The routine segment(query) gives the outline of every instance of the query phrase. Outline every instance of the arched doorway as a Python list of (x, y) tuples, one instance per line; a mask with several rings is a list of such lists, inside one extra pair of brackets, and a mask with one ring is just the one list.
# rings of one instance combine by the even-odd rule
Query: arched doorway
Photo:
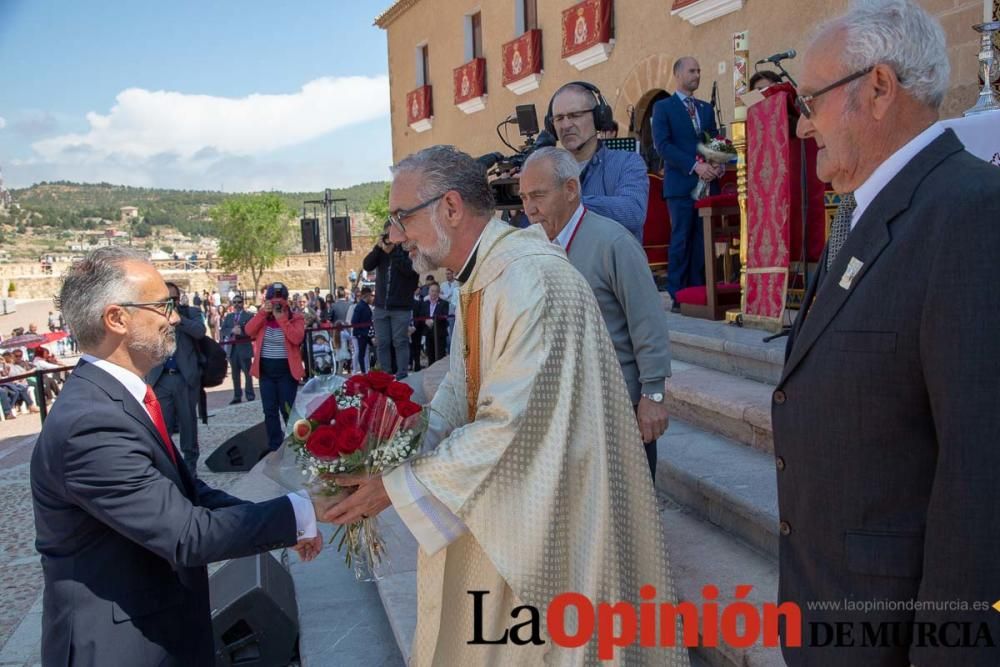
[(635, 129), (639, 145), (640, 154), (646, 162), (648, 173), (662, 174), (663, 164), (662, 160), (655, 148), (652, 130), (652, 122), (653, 108), (658, 101), (669, 98), (670, 94), (660, 88), (646, 93), (636, 106), (634, 112), (636, 118), (640, 120)]

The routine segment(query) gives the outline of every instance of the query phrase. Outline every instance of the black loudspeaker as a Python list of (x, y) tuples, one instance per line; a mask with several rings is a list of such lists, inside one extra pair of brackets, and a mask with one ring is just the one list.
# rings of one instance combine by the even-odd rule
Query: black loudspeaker
[(232, 472), (249, 471), (265, 456), (269, 453), (268, 441), (265, 423), (262, 422), (232, 437), (217, 448), (205, 461), (206, 466), (214, 472)]
[(332, 216), (331, 220), (333, 228), (333, 247), (336, 252), (349, 252), (352, 250), (351, 229), (351, 221), (349, 216)]
[(553, 102), (555, 97), (566, 88), (570, 86), (578, 86), (591, 92), (595, 98), (595, 105), (592, 109), (594, 124), (597, 132), (614, 130), (613, 111), (597, 86), (585, 81), (573, 81), (562, 86), (555, 92), (550, 100), (544, 122), (545, 129), (554, 137), (558, 137), (552, 118), (553, 114)]
[(321, 251), (321, 240), (319, 226), (319, 220), (316, 218), (301, 218), (302, 245), (303, 253), (315, 253)]
[(269, 553), (253, 556), (231, 560), (212, 575), (209, 582), (213, 632), (215, 643), (217, 667), (274, 667), (288, 665), (297, 656), (298, 612), (293, 581), (288, 571)]

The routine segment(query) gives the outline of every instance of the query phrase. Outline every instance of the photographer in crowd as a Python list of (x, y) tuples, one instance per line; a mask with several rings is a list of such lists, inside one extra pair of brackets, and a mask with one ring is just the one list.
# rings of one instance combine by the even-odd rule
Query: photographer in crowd
[[(410, 364), (409, 341), (409, 327), (412, 316), (413, 295), (418, 286), (419, 276), (414, 270), (408, 253), (400, 246), (388, 241), (388, 222), (381, 237), (362, 263), (365, 271), (376, 271), (376, 279), (374, 305), (374, 328), (377, 347), (377, 361), (382, 370), (395, 373), (397, 379), (406, 378)], [(411, 212), (395, 212), (402, 220)], [(396, 368), (392, 363), (392, 352), (394, 348), (395, 352)]]
[(296, 398), (299, 381), (305, 376), (300, 348), (305, 336), (305, 322), (302, 314), (291, 310), (288, 299), (289, 295), (287, 287), (281, 283), (274, 283), (267, 288), (264, 301), (257, 313), (246, 325), (246, 333), (253, 338), (253, 352), (252, 375), (258, 378), (259, 388), (265, 420), (269, 446), (272, 451), (279, 447), (283, 438), (282, 419), (287, 422), (289, 410)]
[(612, 110), (597, 87), (587, 82), (571, 82), (558, 89), (551, 99), (545, 122), (546, 128), (557, 136), (562, 147), (569, 151), (580, 166), (580, 179), (582, 187), (582, 203), (589, 211), (621, 223), (642, 244), (648, 200), (649, 182), (645, 163), (637, 153), (607, 149), (601, 142), (600, 134), (615, 130)]

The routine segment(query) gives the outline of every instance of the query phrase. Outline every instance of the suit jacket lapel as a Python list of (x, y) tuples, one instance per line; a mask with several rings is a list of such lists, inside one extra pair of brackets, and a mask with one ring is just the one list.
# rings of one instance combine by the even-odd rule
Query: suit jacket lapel
[[(796, 334), (783, 371), (782, 382), (790, 375), (858, 287), (891, 240), (889, 226), (895, 218), (908, 209), (915, 193), (926, 176), (943, 160), (954, 153), (964, 149), (952, 130), (948, 130), (913, 158), (883, 189), (870, 204), (848, 237), (827, 275), (819, 274), (815, 301), (800, 326), (796, 326)], [(846, 289), (839, 284), (852, 258), (863, 264)], [(825, 251), (822, 261), (825, 268)]]
[[(89, 381), (101, 389), (113, 400), (121, 404), (124, 412), (139, 423), (154, 441), (151, 447), (157, 460), (157, 469), (184, 489), (190, 497), (194, 488), (193, 483), (190, 479), (185, 483), (184, 476), (173, 463), (157, 430), (151, 419), (144, 409), (118, 380), (95, 365), (81, 361), (72, 373)], [(178, 451), (178, 462), (180, 466), (184, 465)]]
[(177, 458), (177, 465), (175, 466), (166, 449), (166, 444), (162, 442), (159, 433), (145, 409), (127, 392), (123, 392), (122, 403), (124, 411), (131, 417), (140, 423), (155, 440), (154, 454), (159, 460), (157, 468), (163, 474), (174, 481), (190, 495), (193, 491), (193, 483), (188, 474), (188, 480), (179, 469), (183, 467), (186, 474), (186, 466), (180, 452), (176, 450)]

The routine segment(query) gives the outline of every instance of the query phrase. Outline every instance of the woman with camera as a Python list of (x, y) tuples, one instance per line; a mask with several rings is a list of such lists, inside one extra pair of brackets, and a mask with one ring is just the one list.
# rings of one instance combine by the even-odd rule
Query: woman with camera
[(246, 324), (246, 334), (253, 338), (254, 357), (251, 372), (258, 380), (270, 450), (277, 450), (283, 438), (282, 419), (287, 422), (289, 411), (295, 400), (299, 382), (305, 376), (300, 347), (305, 337), (305, 322), (302, 313), (292, 311), (289, 305), (287, 287), (281, 283), (274, 283), (268, 287), (261, 307), (253, 318)]

